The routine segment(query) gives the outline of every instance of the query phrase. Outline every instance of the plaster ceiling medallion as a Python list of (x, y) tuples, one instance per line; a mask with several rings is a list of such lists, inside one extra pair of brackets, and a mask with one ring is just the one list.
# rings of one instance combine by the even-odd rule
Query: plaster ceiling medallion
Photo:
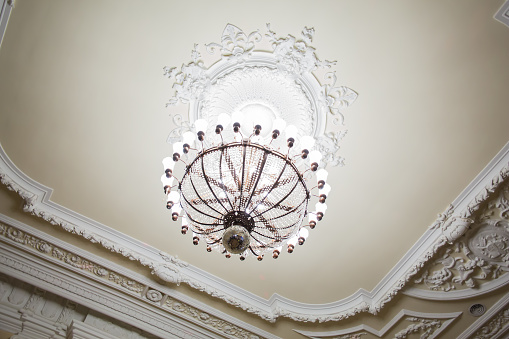
[[(172, 210), (173, 221), (182, 220), (182, 235), (192, 228), (194, 245), (205, 239), (208, 251), (216, 250), (226, 255), (239, 254), (242, 261), (251, 254), (262, 260), (265, 253), (270, 252), (276, 259), (285, 245), (290, 254), (298, 242), (301, 246), (308, 235), (308, 227), (313, 229), (322, 218), (326, 209), (325, 200), (330, 191), (324, 167), (328, 164), (335, 166), (343, 164), (342, 158), (338, 156), (339, 142), (345, 131), (326, 131), (328, 116), (337, 125), (343, 125), (343, 116), (340, 110), (350, 105), (358, 95), (348, 87), (335, 87), (336, 76), (333, 72), (326, 73), (327, 85), (320, 84), (313, 72), (320, 68), (330, 68), (335, 62), (319, 60), (310, 44), (315, 30), (304, 28), (301, 41), (290, 35), (278, 39), (268, 24), (265, 36), (272, 47), (272, 52), (254, 49), (264, 39), (258, 31), (247, 34), (233, 25), (226, 25), (220, 43), (211, 43), (205, 46), (210, 55), (220, 50), (220, 59), (206, 67), (196, 46), (192, 52), (192, 61), (178, 71), (174, 68), (165, 68), (165, 75), (176, 78), (174, 84), (175, 94), (170, 100), (169, 105), (181, 103), (189, 104), (189, 115), (186, 120), (179, 115), (173, 115), (177, 126), (170, 134), (168, 141), (173, 144), (173, 156), (165, 158), (163, 162), (165, 172), (161, 178), (167, 198), (167, 208)], [(175, 177), (173, 170), (179, 161), (184, 162), (183, 174), (174, 186)], [(314, 211), (307, 208), (313, 199), (316, 203)], [(316, 184), (310, 185), (312, 174), (316, 174)], [(309, 223), (301, 225), (307, 215)]]

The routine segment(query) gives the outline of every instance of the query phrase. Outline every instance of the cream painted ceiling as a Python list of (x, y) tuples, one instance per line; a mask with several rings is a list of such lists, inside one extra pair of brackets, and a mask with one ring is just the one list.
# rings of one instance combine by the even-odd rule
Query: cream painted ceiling
[[(0, 142), (12, 161), (31, 178), (54, 189), (53, 201), (190, 263), (266, 299), (274, 293), (306, 303), (332, 302), (346, 297), (361, 288), (371, 291), (443, 211), (508, 141), (507, 93), (509, 86), (509, 29), (492, 18), (503, 1), (436, 1), (428, 2), (386, 1), (323, 1), (312, 4), (308, 1), (198, 1), (188, 2), (166, 1), (41, 1), (17, 0), (0, 51)], [(258, 29), (264, 34), (266, 22), (280, 36), (299, 35), (304, 26), (316, 28), (313, 44), (320, 59), (337, 60), (338, 83), (358, 91), (359, 98), (345, 113), (348, 132), (340, 151), (347, 164), (344, 168), (328, 168), (333, 191), (327, 202), (330, 210), (305, 243), (292, 254), (283, 253), (278, 260), (229, 260), (216, 253), (207, 253), (204, 246), (192, 246), (191, 235), (181, 236), (179, 224), (171, 222), (159, 180), (162, 173), (161, 159), (172, 152), (165, 140), (172, 127), (170, 113), (186, 112), (186, 107), (166, 108), (165, 104), (172, 95), (172, 82), (162, 76), (162, 68), (189, 62), (192, 45), (218, 42), (228, 22), (248, 32)]]

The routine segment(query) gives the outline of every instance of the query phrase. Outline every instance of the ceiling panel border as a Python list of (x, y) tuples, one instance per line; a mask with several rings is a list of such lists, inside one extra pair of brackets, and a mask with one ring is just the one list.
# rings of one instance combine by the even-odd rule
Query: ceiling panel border
[(438, 218), (425, 233), (371, 292), (361, 289), (349, 297), (331, 303), (319, 304), (309, 304), (297, 302), (275, 294), (267, 300), (150, 246), (51, 201), (52, 189), (41, 184), (28, 177), (14, 165), (0, 145), (0, 180), (8, 189), (16, 192), (25, 200), (24, 211), (39, 217), (70, 232), (81, 236), (94, 243), (98, 243), (110, 251), (121, 254), (150, 268), (160, 278), (171, 283), (185, 283), (198, 290), (223, 300), (230, 304), (257, 315), (266, 320), (273, 322), (282, 315), (296, 321), (311, 322), (316, 321), (321, 322), (342, 320), (362, 312), (377, 313), (403, 289), (410, 280), (441, 247), (448, 243), (452, 243), (464, 234), (473, 221), (469, 219), (492, 194), (502, 182), (509, 177), (509, 142)]

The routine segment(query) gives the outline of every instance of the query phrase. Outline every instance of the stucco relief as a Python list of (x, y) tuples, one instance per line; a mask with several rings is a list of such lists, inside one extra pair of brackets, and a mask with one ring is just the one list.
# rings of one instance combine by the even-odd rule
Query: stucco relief
[[(0, 235), (18, 244), (32, 248), (47, 256), (57, 259), (63, 264), (68, 265), (85, 273), (91, 274), (116, 284), (118, 289), (133, 293), (140, 299), (144, 297), (151, 302), (160, 303), (165, 300), (162, 306), (202, 322), (204, 326), (209, 326), (226, 334), (242, 338), (260, 338), (257, 335), (234, 324), (207, 313), (182, 301), (173, 298), (162, 292), (96, 263), (34, 236), (15, 227), (0, 222)], [(45, 291), (35, 288), (31, 293), (24, 284), (20, 284), (16, 287), (9, 289), (9, 278), (0, 276), (0, 296), (4, 293), (9, 293), (8, 300), (14, 305), (24, 305), (25, 312), (34, 313), (36, 310), (48, 318), (55, 318), (59, 323), (63, 324), (70, 319), (76, 307), (76, 303), (68, 302), (62, 312), (56, 313), (53, 301), (44, 299)], [(168, 264), (177, 267), (185, 267), (188, 265), (178, 259), (161, 252)], [(52, 284), (65, 284), (74, 294), (79, 294), (78, 289), (67, 284), (59, 279), (45, 275)], [(9, 261), (9, 265), (14, 265), (19, 269), (29, 271), (33, 274), (38, 274), (34, 270)], [(80, 288), (79, 290), (90, 298), (100, 298), (94, 295)], [(119, 309), (124, 309), (119, 304)], [(148, 291), (143, 295), (144, 290)], [(0, 259), (0, 263), (5, 259)]]
[[(509, 269), (509, 201), (508, 197), (509, 191), (509, 183), (504, 183), (492, 197), (484, 202), (484, 208), (478, 210), (474, 217), (475, 223), (470, 219), (459, 218), (460, 222), (457, 227), (461, 230), (455, 235), (454, 233), (447, 238), (451, 245), (441, 250), (437, 259), (428, 265), (421, 275), (415, 280), (416, 284), (427, 286), (430, 290), (448, 292), (456, 289), (477, 288), (482, 284), (498, 278), (505, 274)], [(448, 227), (446, 222), (444, 230)]]
[[(311, 44), (315, 29), (305, 27), (301, 33), (301, 39), (290, 35), (279, 38), (267, 23), (267, 33), (263, 36), (258, 30), (247, 34), (234, 25), (228, 24), (224, 30), (220, 43), (210, 43), (205, 45), (207, 53), (220, 52), (219, 59), (209, 67), (205, 67), (196, 43), (191, 53), (192, 61), (183, 65), (179, 71), (176, 67), (164, 67), (164, 76), (174, 79), (174, 92), (167, 105), (189, 104), (189, 116), (185, 119), (179, 114), (174, 114), (173, 121), (177, 127), (169, 133), (168, 142), (172, 143), (178, 140), (183, 133), (190, 130), (195, 119), (202, 118), (213, 124), (220, 113), (231, 114), (250, 105), (262, 106), (268, 113), (268, 119), (282, 118), (299, 129), (302, 135), (311, 135), (317, 139), (320, 150), (324, 156), (323, 163), (333, 166), (343, 165), (343, 160), (337, 153), (339, 149), (338, 144), (347, 131), (325, 131), (328, 118), (335, 124), (343, 124), (344, 118), (342, 111), (353, 103), (357, 97), (357, 93), (348, 87), (336, 85), (337, 78), (334, 72), (328, 72), (320, 84), (313, 71), (329, 68), (337, 62), (319, 60)], [(271, 45), (272, 51), (262, 51), (258, 45), (265, 38)]]

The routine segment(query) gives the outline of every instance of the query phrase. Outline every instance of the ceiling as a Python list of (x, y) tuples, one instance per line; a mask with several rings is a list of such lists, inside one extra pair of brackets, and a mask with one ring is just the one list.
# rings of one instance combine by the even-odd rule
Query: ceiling
[[(195, 1), (191, 3), (172, 1), (41, 1), (17, 0), (13, 9), (0, 51), (0, 142), (7, 155), (20, 170), (37, 182), (53, 189), (51, 201), (158, 250), (163, 251), (265, 300), (276, 294), (300, 303), (325, 304), (348, 298), (360, 289), (372, 291), (400, 261), (442, 213), (508, 142), (507, 90), (509, 86), (509, 28), (492, 18), (504, 1), (458, 1), (417, 3), (402, 1), (322, 1), (311, 7), (308, 1), (251, 2), (225, 1)], [(172, 82), (163, 76), (163, 66), (177, 67), (191, 60), (190, 53), (196, 42), (205, 56), (204, 43), (218, 42), (228, 22), (247, 32), (266, 32), (266, 22), (280, 36), (299, 36), (304, 26), (316, 28), (312, 45), (320, 59), (337, 60), (338, 85), (348, 86), (360, 94), (354, 105), (344, 110), (347, 135), (341, 143), (340, 155), (346, 159), (346, 167), (328, 167), (332, 192), (327, 201), (329, 212), (312, 232), (304, 245), (275, 259), (241, 261), (205, 251), (205, 246), (193, 246), (191, 236), (181, 236), (179, 224), (171, 221), (159, 180), (162, 173), (161, 160), (172, 152), (165, 140), (173, 126), (171, 114), (187, 112), (187, 106), (164, 107), (173, 93)], [(275, 334), (287, 338), (291, 327), (310, 331), (311, 327), (285, 320), (270, 324), (185, 286), (178, 290)], [(402, 309), (436, 307), (430, 302), (399, 296), (379, 320), (369, 314), (344, 323), (330, 322), (312, 331), (333, 331), (356, 322), (381, 327)], [(150, 276), (140, 263), (125, 263), (119, 255), (89, 245), (88, 241), (32, 218), (28, 224), (53, 236), (106, 257)], [(471, 301), (445, 306), (447, 312), (464, 311)], [(21, 208), (1, 212), (21, 219)], [(493, 305), (501, 295), (481, 297)]]

